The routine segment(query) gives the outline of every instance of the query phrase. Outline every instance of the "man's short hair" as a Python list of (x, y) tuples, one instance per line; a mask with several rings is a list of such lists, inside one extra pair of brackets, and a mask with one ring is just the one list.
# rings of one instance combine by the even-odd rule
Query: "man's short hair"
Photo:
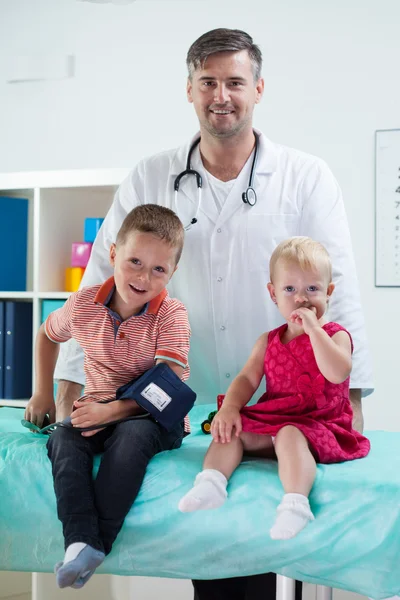
[(203, 68), (208, 57), (220, 52), (239, 52), (247, 49), (253, 68), (254, 80), (257, 81), (261, 77), (262, 63), (262, 54), (260, 49), (253, 41), (252, 37), (245, 32), (237, 29), (218, 28), (205, 33), (194, 42), (189, 49), (186, 61), (190, 80), (195, 70), (199, 68)]
[(177, 250), (176, 257), (176, 265), (179, 262), (183, 248), (184, 238), (184, 228), (180, 220), (174, 211), (166, 207), (154, 204), (143, 204), (132, 209), (125, 218), (117, 235), (116, 244), (118, 246), (124, 244), (131, 233), (136, 231), (144, 233), (150, 233), (156, 236)]
[(287, 264), (298, 265), (303, 270), (309, 270), (313, 271), (322, 270), (327, 274), (328, 283), (332, 282), (332, 266), (329, 254), (325, 247), (320, 243), (309, 237), (303, 236), (294, 236), (283, 241), (276, 247), (271, 256), (270, 261), (270, 279), (272, 283), (276, 272), (276, 266), (278, 262), (283, 262)]

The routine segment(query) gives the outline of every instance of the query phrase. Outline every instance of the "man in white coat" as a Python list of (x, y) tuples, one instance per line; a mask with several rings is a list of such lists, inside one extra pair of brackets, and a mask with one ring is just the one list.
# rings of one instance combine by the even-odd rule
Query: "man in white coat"
[[(135, 206), (142, 203), (160, 203), (176, 211), (187, 228), (184, 252), (169, 291), (187, 306), (192, 327), (191, 372), (190, 386), (197, 392), (199, 401), (215, 402), (217, 393), (223, 393), (245, 362), (258, 335), (283, 323), (278, 311), (268, 296), (266, 285), (269, 280), (268, 264), (271, 253), (278, 243), (289, 236), (306, 235), (322, 242), (331, 254), (336, 288), (329, 311), (330, 319), (339, 322), (352, 333), (355, 348), (351, 384), (351, 395), (356, 428), (362, 429), (361, 389), (372, 388), (370, 365), (348, 226), (340, 188), (326, 164), (320, 159), (272, 142), (252, 127), (254, 106), (262, 100), (264, 85), (261, 75), (262, 53), (247, 33), (236, 30), (218, 29), (202, 35), (189, 49), (187, 60), (188, 72), (187, 97), (194, 106), (200, 125), (200, 133), (184, 146), (143, 160), (132, 171), (117, 192), (112, 206), (97, 237), (82, 285), (92, 285), (105, 280), (112, 272), (108, 259), (108, 252), (125, 215)], [(194, 582), (196, 600), (240, 600), (276, 597), (274, 575)], [(73, 401), (79, 397), (84, 382), (81, 350), (72, 342), (64, 345), (56, 373), (59, 383), (57, 399), (57, 418), (70, 414)], [(177, 194), (174, 189), (176, 178), (186, 169), (189, 150), (200, 137), (190, 156), (190, 168), (201, 176), (201, 203), (198, 174), (192, 173), (181, 177)], [(250, 185), (256, 192), (248, 191), (248, 203), (242, 197)], [(141, 283), (145, 289), (147, 282), (145, 276)]]

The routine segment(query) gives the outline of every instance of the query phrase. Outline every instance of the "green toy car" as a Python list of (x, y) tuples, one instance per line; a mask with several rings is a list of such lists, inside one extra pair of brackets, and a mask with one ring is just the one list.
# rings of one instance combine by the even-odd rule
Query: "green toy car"
[(214, 417), (217, 413), (218, 411), (216, 410), (211, 412), (210, 412), (206, 420), (204, 420), (201, 424), (201, 428), (202, 432), (206, 434), (210, 434), (211, 430), (211, 424)]

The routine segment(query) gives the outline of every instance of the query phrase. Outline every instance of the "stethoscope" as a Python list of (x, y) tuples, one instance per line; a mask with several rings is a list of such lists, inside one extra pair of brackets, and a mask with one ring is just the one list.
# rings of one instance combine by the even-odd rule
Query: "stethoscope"
[[(181, 179), (186, 176), (195, 176), (198, 190), (198, 198), (195, 213), (189, 224), (183, 227), (185, 230), (189, 230), (197, 221), (198, 214), (200, 209), (202, 196), (202, 177), (199, 172), (191, 168), (191, 159), (193, 152), (200, 142), (201, 138), (199, 138), (194, 141), (189, 150), (186, 165), (186, 169), (179, 174), (174, 181), (175, 199), (175, 206), (178, 207), (178, 195)], [(242, 194), (242, 201), (250, 206), (254, 206), (257, 201), (257, 194), (253, 187), (254, 176), (257, 163), (259, 148), (259, 135), (254, 131), (255, 143), (254, 154), (251, 169), (248, 186), (246, 190)]]

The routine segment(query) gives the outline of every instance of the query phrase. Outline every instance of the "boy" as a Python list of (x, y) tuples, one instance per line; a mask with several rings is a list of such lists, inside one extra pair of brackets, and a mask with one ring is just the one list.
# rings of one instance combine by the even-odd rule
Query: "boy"
[[(188, 359), (190, 332), (186, 309), (178, 300), (170, 299), (165, 288), (177, 267), (184, 243), (184, 229), (178, 217), (169, 208), (149, 204), (135, 207), (126, 217), (110, 250), (110, 261), (114, 269), (114, 276), (101, 285), (84, 288), (70, 296), (64, 306), (51, 314), (39, 330), (36, 343), (36, 389), (26, 408), (25, 418), (40, 426), (45, 415), (54, 410), (53, 376), (60, 343), (74, 337), (84, 350), (86, 383), (84, 396), (75, 402), (71, 420), (72, 426), (82, 428), (117, 420), (143, 412), (134, 400), (115, 401), (116, 389), (147, 371), (156, 363), (165, 362), (183, 381), (189, 377)], [(169, 433), (150, 418), (141, 418), (86, 432), (59, 426), (51, 435), (47, 445), (52, 467), (59, 519), (62, 521), (66, 552), (63, 561), (55, 565), (58, 586), (80, 588), (84, 585), (111, 550), (114, 541), (140, 489), (148, 462), (158, 452), (180, 447), (184, 433), (189, 433), (188, 419)], [(93, 455), (104, 451), (96, 481), (92, 480)], [(108, 403), (100, 403), (105, 400), (114, 400)]]

